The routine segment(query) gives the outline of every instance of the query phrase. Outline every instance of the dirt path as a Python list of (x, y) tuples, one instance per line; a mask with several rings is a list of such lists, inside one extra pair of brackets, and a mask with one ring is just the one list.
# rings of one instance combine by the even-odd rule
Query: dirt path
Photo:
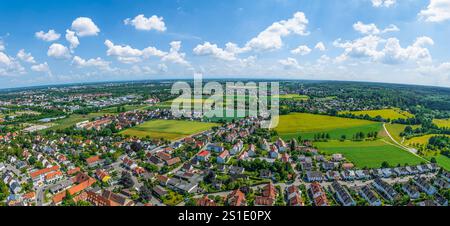
[(412, 148), (410, 148), (399, 143), (393, 138), (387, 129), (385, 125), (385, 123), (383, 123), (383, 127), (387, 136), (389, 137), (394, 144), (391, 143), (385, 140), (383, 140), (385, 143), (393, 145), (398, 147), (409, 152), (422, 159), (426, 161), (426, 162), (430, 162), (428, 160), (417, 154), (417, 150)]

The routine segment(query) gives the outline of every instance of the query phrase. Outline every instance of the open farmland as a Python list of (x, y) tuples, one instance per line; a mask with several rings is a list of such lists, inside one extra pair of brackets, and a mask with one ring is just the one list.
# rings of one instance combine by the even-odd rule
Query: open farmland
[(88, 120), (105, 115), (105, 113), (91, 113), (87, 115), (75, 114), (69, 116), (69, 117), (59, 120), (55, 121), (53, 126), (48, 129), (57, 130), (62, 130), (76, 125), (77, 123)]
[[(402, 137), (399, 135), (403, 132), (407, 125), (399, 124), (387, 124), (389, 123), (385, 124), (386, 128), (392, 137), (399, 143), (403, 143), (404, 141)], [(412, 125), (410, 126), (414, 129), (421, 127), (418, 125)]]
[(433, 157), (435, 158), (438, 164), (439, 165), (445, 169), (445, 170), (450, 171), (450, 158), (447, 157), (441, 154), (438, 154), (440, 155), (429, 157), (427, 158), (430, 159)]
[(340, 112), (340, 114), (344, 114), (351, 113), (351, 114), (361, 116), (368, 115), (373, 118), (379, 116), (385, 119), (391, 119), (389, 120), (398, 119), (405, 119), (414, 117), (414, 115), (406, 111), (403, 111), (399, 109), (395, 108), (391, 108), (387, 109), (374, 110), (358, 111), (352, 111)]
[(148, 136), (151, 138), (155, 138), (157, 139), (162, 138), (170, 140), (174, 140), (210, 129), (219, 124), (212, 123), (208, 123), (192, 121), (170, 120), (153, 120), (144, 123), (135, 127), (124, 130), (119, 134), (134, 136), (142, 138)]
[(386, 143), (381, 140), (374, 141), (355, 142), (349, 141), (342, 142), (338, 141), (321, 142), (315, 143), (320, 151), (328, 154), (341, 153), (350, 161), (360, 168), (364, 167), (373, 168), (381, 167), (381, 165), (384, 161), (388, 162), (391, 166), (395, 166), (399, 164), (403, 165), (406, 164), (412, 165), (419, 164), (424, 161), (418, 157), (398, 147)]
[(331, 139), (339, 139), (343, 134), (349, 139), (355, 134), (359, 132), (369, 133), (370, 132), (379, 132), (382, 128), (382, 123), (375, 122), (364, 120), (335, 117), (330, 116), (301, 113), (292, 113), (292, 114), (280, 116), (279, 124), (275, 129), (282, 138), (287, 139), (302, 137), (302, 138), (311, 139), (318, 133), (326, 133), (330, 134)]
[(448, 127), (446, 128), (450, 128), (450, 119), (434, 119), (433, 122), (435, 124), (439, 127), (443, 128)]
[(281, 100), (292, 100), (305, 101), (309, 99), (309, 97), (305, 95), (293, 94), (283, 94), (278, 96), (278, 98)]
[[(443, 135), (435, 134), (430, 134), (421, 136), (418, 137), (414, 137), (405, 141), (406, 146), (407, 145), (411, 145), (415, 144), (424, 145), (428, 144), (429, 139), (434, 136), (441, 136)], [(450, 137), (449, 135), (444, 135), (449, 137)]]

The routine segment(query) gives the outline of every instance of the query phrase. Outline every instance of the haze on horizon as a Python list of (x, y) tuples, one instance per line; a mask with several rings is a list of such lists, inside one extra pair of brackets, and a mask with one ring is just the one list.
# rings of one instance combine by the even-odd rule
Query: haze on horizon
[(200, 0), (108, 1), (94, 2), (85, 0), (75, 1), (48, 1), (5, 0), (0, 2), (0, 88), (101, 81), (189, 78), (196, 72), (201, 72), (205, 78), (256, 78), (363, 81), (441, 86), (450, 87), (450, 0), (330, 0), (300, 1), (278, 0), (256, 1), (237, 0), (217, 1)]

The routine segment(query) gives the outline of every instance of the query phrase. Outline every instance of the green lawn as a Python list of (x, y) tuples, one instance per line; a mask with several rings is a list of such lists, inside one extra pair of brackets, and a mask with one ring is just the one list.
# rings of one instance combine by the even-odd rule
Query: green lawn
[(307, 139), (312, 139), (316, 133), (329, 133), (332, 140), (333, 139), (340, 139), (341, 135), (346, 135), (347, 139), (351, 139), (353, 135), (359, 132), (379, 132), (382, 128), (382, 123), (364, 120), (336, 117), (303, 113), (290, 113), (292, 114), (280, 116), (278, 125), (275, 129), (282, 138), (287, 139), (296, 138), (300, 136)]
[(61, 129), (61, 130), (64, 129), (71, 127), (80, 122), (93, 119), (93, 118), (105, 115), (105, 113), (91, 113), (87, 115), (73, 114), (68, 117), (54, 122), (54, 126), (53, 126), (48, 129), (56, 130)]
[(439, 127), (443, 128), (447, 127), (450, 128), (450, 119), (433, 119), (433, 123), (437, 125)]
[(153, 120), (144, 123), (135, 127), (127, 129), (119, 133), (121, 134), (140, 137), (144, 137), (149, 136), (152, 138), (162, 138), (170, 140), (174, 140), (179, 139), (186, 136), (198, 133), (203, 131), (208, 130), (215, 126), (219, 125), (215, 123), (208, 123), (191, 121), (171, 120)]
[(423, 160), (416, 156), (404, 150), (392, 145), (387, 144), (381, 140), (372, 141), (356, 142), (348, 141), (342, 142), (338, 141), (320, 142), (315, 143), (320, 151), (328, 154), (341, 153), (350, 161), (360, 168), (366, 167), (371, 168), (376, 168), (381, 167), (382, 162), (387, 161), (391, 166), (395, 166), (399, 164), (404, 165), (405, 163), (412, 165), (420, 164)]
[(362, 111), (340, 112), (340, 114), (343, 114), (350, 113), (354, 115), (361, 115), (363, 116), (367, 114), (371, 117), (375, 117), (380, 116), (385, 119), (401, 119), (399, 118), (405, 119), (409, 118), (414, 117), (414, 115), (406, 111), (402, 111), (401, 109), (395, 108), (388, 108), (390, 109), (370, 110)]
[(447, 157), (443, 155), (439, 155), (434, 157), (436, 158), (438, 165), (439, 165), (445, 169), (445, 170), (450, 171), (450, 158)]

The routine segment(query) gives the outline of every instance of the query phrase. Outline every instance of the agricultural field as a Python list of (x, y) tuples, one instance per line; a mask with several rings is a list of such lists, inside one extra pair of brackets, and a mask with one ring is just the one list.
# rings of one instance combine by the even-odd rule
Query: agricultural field
[(403, 165), (405, 164), (414, 165), (419, 164), (424, 161), (424, 160), (396, 146), (385, 143), (383, 140), (376, 140), (374, 141), (369, 141), (357, 142), (347, 141), (343, 142), (339, 141), (319, 142), (315, 143), (319, 150), (320, 151), (329, 154), (339, 153), (342, 154), (357, 167), (364, 168), (362, 167), (375, 168), (381, 167), (381, 165), (384, 161), (388, 162), (391, 166), (395, 166), (399, 164)]
[(57, 130), (62, 130), (74, 126), (78, 123), (83, 121), (90, 120), (97, 117), (105, 115), (105, 113), (91, 113), (87, 115), (73, 114), (68, 117), (54, 122), (54, 125), (48, 129)]
[[(411, 145), (415, 144), (424, 145), (428, 144), (429, 139), (434, 136), (439, 136), (439, 134), (430, 134), (426, 135), (417, 137), (414, 137), (405, 141), (406, 146), (407, 145)], [(450, 135), (444, 135), (449, 137), (450, 137)]]
[[(399, 135), (403, 132), (407, 125), (399, 124), (392, 124), (388, 123), (384, 125), (386, 126), (386, 128), (392, 137), (399, 143), (403, 143), (404, 141), (402, 137)], [(414, 129), (421, 127), (418, 125), (412, 125), (411, 127)]]
[[(121, 106), (122, 109), (122, 106), (125, 110), (126, 111), (141, 110), (145, 110), (151, 106), (149, 105), (145, 105), (146, 104), (142, 105), (127, 105)], [(103, 113), (108, 113), (110, 114), (117, 113), (117, 107), (109, 107), (111, 108), (106, 108), (101, 110), (100, 112)]]
[(437, 125), (438, 127), (445, 128), (445, 127), (450, 128), (450, 119), (433, 119), (433, 123)]
[(278, 98), (281, 100), (292, 100), (301, 101), (305, 101), (309, 99), (309, 96), (296, 94), (283, 94), (278, 96)]
[(170, 120), (153, 120), (144, 123), (135, 127), (124, 130), (120, 134), (133, 136), (140, 137), (144, 137), (148, 136), (151, 138), (157, 138), (155, 139), (163, 138), (169, 140), (175, 140), (210, 129), (215, 126), (219, 125), (215, 123), (209, 123), (192, 121)]
[(406, 111), (403, 111), (399, 109), (395, 108), (391, 108), (387, 109), (374, 110), (358, 111), (351, 111), (339, 112), (339, 114), (343, 114), (350, 113), (354, 115), (358, 115), (363, 116), (367, 114), (368, 115), (373, 118), (379, 116), (385, 119), (391, 119), (389, 120), (398, 119), (405, 119), (414, 117), (414, 115)]
[[(450, 158), (447, 157), (443, 155), (440, 154), (436, 156), (433, 156), (436, 160), (438, 164), (439, 165), (445, 169), (445, 170), (450, 171)], [(428, 158), (431, 159), (431, 157)]]
[(301, 137), (306, 139), (310, 139), (314, 138), (314, 134), (321, 133), (329, 133), (331, 139), (340, 139), (342, 135), (346, 135), (347, 139), (351, 139), (353, 135), (359, 132), (369, 133), (370, 132), (379, 132), (382, 128), (382, 123), (364, 120), (344, 118), (321, 115), (302, 113), (290, 113), (292, 114), (279, 116), (279, 123), (275, 130), (284, 139), (289, 139)]

